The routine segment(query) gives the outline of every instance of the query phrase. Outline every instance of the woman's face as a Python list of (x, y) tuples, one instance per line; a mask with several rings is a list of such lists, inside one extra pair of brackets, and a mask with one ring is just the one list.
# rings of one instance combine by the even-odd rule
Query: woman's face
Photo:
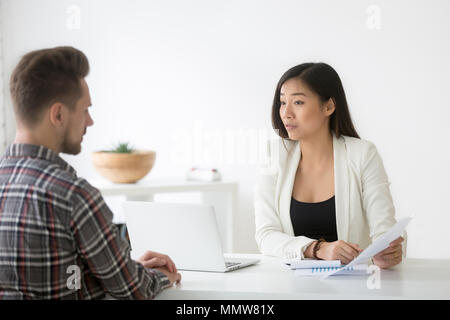
[(280, 93), (280, 117), (283, 122), (290, 140), (301, 140), (312, 136), (323, 130), (329, 130), (329, 117), (334, 111), (335, 107), (331, 98), (326, 104), (322, 103), (319, 96), (313, 92), (298, 78), (290, 78), (282, 85)]

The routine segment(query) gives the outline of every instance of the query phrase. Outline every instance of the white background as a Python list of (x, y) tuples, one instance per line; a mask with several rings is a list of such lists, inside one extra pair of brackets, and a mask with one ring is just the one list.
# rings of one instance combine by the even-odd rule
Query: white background
[[(91, 72), (88, 78), (93, 104), (91, 113), (95, 122), (85, 137), (82, 153), (76, 157), (65, 156), (82, 177), (99, 178), (90, 160), (91, 151), (108, 148), (118, 141), (131, 141), (134, 147), (157, 150), (157, 163), (147, 178), (183, 176), (191, 164), (216, 165), (227, 180), (237, 180), (240, 184), (239, 202), (235, 230), (237, 252), (257, 252), (254, 236), (253, 190), (257, 164), (252, 157), (241, 157), (246, 141), (253, 141), (254, 133), (270, 129), (270, 111), (276, 82), (289, 67), (305, 62), (326, 62), (335, 68), (342, 80), (356, 128), (361, 137), (375, 143), (383, 159), (390, 181), (398, 217), (416, 215), (408, 228), (408, 257), (449, 258), (450, 197), (450, 102), (448, 95), (450, 84), (450, 0), (417, 1), (299, 1), (180, 1), (126, 1), (0, 0), (3, 34), (4, 80), (6, 87), (12, 70), (22, 55), (31, 50), (60, 45), (72, 45), (84, 51), (90, 60)], [(14, 138), (14, 124), (8, 93), (4, 99), (7, 114), (0, 113), (7, 126), (7, 143)], [(243, 138), (229, 145), (213, 143), (228, 135)], [(221, 151), (228, 160), (221, 162)], [(197, 146), (199, 136), (204, 143)]]

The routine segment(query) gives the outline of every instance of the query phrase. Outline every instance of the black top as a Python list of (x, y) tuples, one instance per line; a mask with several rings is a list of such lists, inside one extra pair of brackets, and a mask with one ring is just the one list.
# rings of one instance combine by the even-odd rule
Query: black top
[(297, 201), (292, 197), (290, 209), (290, 214), (295, 236), (305, 236), (314, 239), (324, 238), (326, 241), (330, 242), (338, 240), (336, 225), (335, 200), (335, 195), (333, 197), (325, 201), (314, 203), (308, 203)]

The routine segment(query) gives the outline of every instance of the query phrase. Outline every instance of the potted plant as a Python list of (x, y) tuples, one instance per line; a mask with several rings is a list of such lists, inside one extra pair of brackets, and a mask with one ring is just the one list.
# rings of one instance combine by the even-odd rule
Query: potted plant
[(116, 147), (111, 150), (92, 152), (92, 160), (95, 167), (103, 177), (115, 183), (135, 183), (141, 179), (150, 172), (154, 164), (156, 156), (156, 151), (142, 151), (133, 149), (128, 143), (121, 143), (119, 142)]

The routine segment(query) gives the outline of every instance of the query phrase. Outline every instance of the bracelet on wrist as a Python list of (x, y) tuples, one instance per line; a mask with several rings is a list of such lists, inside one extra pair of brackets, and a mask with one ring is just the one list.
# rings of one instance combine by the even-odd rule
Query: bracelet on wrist
[(317, 254), (318, 250), (319, 252), (320, 247), (323, 242), (326, 242), (325, 239), (321, 238), (318, 240), (317, 240), (313, 248), (313, 255), (314, 259), (322, 260), (317, 256)]

